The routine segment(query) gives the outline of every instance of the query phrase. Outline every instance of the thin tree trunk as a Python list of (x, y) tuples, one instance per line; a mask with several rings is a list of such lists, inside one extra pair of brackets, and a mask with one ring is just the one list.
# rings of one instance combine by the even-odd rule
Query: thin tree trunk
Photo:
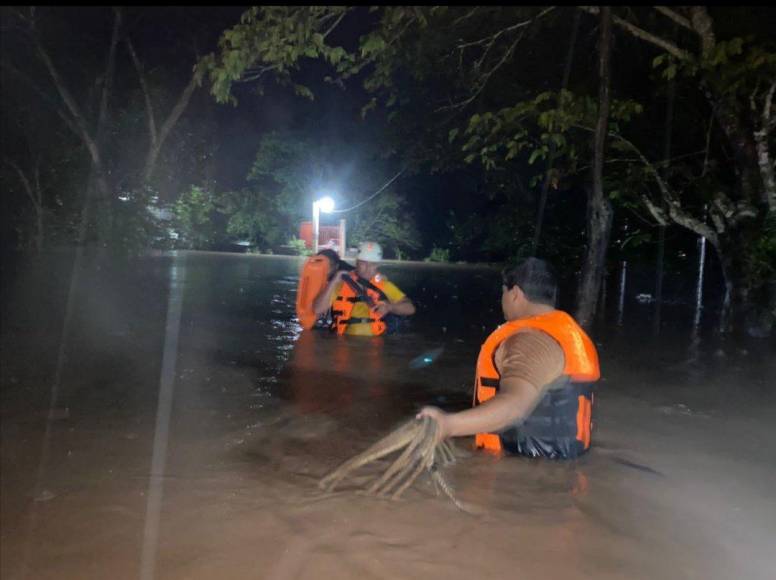
[(576, 319), (584, 327), (589, 328), (595, 313), (605, 262), (611, 227), (613, 212), (609, 201), (603, 190), (603, 171), (604, 149), (608, 128), (608, 121), (610, 102), (611, 8), (603, 6), (600, 10), (599, 73), (599, 105), (598, 118), (594, 138), (593, 165), (593, 183), (588, 195), (587, 226), (588, 240), (583, 267), (581, 284), (578, 290)]
[[(554, 165), (557, 149), (554, 141), (551, 141), (548, 157), (545, 178), (542, 185), (536, 221), (536, 229), (532, 247), (532, 255), (536, 255), (541, 237), (545, 210), (548, 193), (551, 181), (551, 173)], [(576, 11), (574, 19), (573, 30), (565, 64), (561, 87), (561, 92), (567, 89), (569, 81), (581, 14), (581, 11)]]
[(34, 237), (36, 252), (40, 253), (43, 247), (44, 235), (43, 207), (42, 198), (42, 194), (39, 176), (39, 167), (35, 168), (35, 185), (33, 185), (28, 177), (18, 164), (10, 159), (5, 159), (6, 163), (12, 167), (17, 173), (26, 194), (30, 201), (35, 213), (35, 224), (36, 228)]
[(198, 78), (195, 71), (159, 130), (157, 124), (150, 92), (140, 60), (130, 39), (126, 39), (126, 44), (136, 70), (144, 97), (149, 135), (149, 147), (144, 165), (143, 176), (143, 182), (147, 183), (151, 178), (163, 146), (170, 133), (187, 107), (194, 92), (198, 85)]
[(42, 251), (44, 242), (44, 226), (43, 203), (42, 187), (40, 181), (40, 168), (38, 163), (35, 169), (35, 197), (36, 219), (36, 250), (39, 255)]
[(655, 300), (655, 308), (653, 320), (653, 334), (658, 336), (661, 326), (661, 321), (663, 293), (664, 266), (665, 246), (665, 235), (666, 225), (659, 225), (658, 238), (658, 249), (656, 265)]
[[(114, 10), (115, 18), (107, 60), (105, 78), (101, 98), (97, 130), (94, 134), (90, 131), (88, 122), (35, 30), (33, 28), (33, 37), (37, 53), (49, 73), (60, 96), (72, 118), (69, 126), (75, 128), (77, 135), (81, 138), (90, 154), (95, 182), (98, 193), (95, 197), (106, 205), (107, 215), (103, 216), (106, 220), (105, 231), (110, 233), (113, 201), (110, 194), (110, 188), (102, 154), (102, 143), (106, 125), (108, 101), (110, 94), (115, 61), (116, 46), (118, 42), (120, 19), (120, 11)], [(92, 188), (87, 185), (87, 191), (91, 192)]]
[(160, 152), (167, 138), (175, 125), (187, 107), (193, 94), (197, 87), (197, 79), (194, 74), (182, 92), (173, 108), (160, 129), (157, 140), (151, 146), (147, 155), (143, 177), (145, 182), (149, 181), (156, 166)]
[[(661, 327), (661, 320), (663, 292), (665, 242), (666, 224), (661, 224), (659, 227), (658, 252), (656, 270), (655, 307), (655, 311), (653, 321), (653, 334), (658, 335)], [(675, 82), (673, 78), (669, 81), (668, 89), (665, 134), (664, 157), (664, 172), (668, 170), (667, 165), (670, 159), (674, 100), (675, 98)]]

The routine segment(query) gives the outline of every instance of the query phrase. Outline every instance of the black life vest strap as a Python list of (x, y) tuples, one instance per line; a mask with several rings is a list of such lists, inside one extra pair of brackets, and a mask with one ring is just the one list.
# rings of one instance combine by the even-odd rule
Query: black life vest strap
[(386, 294), (378, 287), (373, 284), (368, 280), (357, 276), (357, 280), (354, 280), (350, 275), (342, 279), (349, 286), (359, 295), (363, 294), (365, 298), (369, 299), (370, 298), (366, 292), (367, 288), (377, 293), (380, 299), (389, 303), (390, 301)]
[(387, 296), (381, 289), (370, 282), (370, 281), (360, 277), (358, 277), (358, 281), (364, 286), (372, 290), (377, 293), (383, 301), (390, 302), (389, 298)]
[[(496, 378), (482, 377), (479, 380), (480, 386), (494, 388), (497, 393), (500, 389), (500, 379)], [(481, 404), (477, 395), (478, 390), (475, 390), (474, 402), (474, 406), (477, 406)]]

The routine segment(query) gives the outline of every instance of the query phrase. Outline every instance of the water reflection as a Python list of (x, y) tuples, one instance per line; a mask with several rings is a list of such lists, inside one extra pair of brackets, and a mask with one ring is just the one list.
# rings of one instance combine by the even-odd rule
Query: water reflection
[[(294, 295), (301, 259), (188, 253), (182, 270), (180, 256), (137, 261), (131, 268), (85, 272), (62, 386), (69, 394), (71, 416), (52, 424), (52, 463), (43, 485), (51, 493), (35, 503), (44, 515), (33, 536), (30, 577), (138, 577), (149, 484), (160, 470), (151, 467), (154, 432), (166, 405), (160, 405), (160, 377), (170, 376), (169, 321), (180, 290), (180, 327), (159, 538), (158, 574), (166, 578), (251, 577), (259, 570), (276, 570), (286, 545), (300, 567), (297, 577), (362, 578), (365, 562), (380, 561), (375, 577), (513, 577), (518, 566), (525, 577), (655, 578), (676, 576), (679, 569), (701, 578), (765, 578), (774, 522), (772, 438), (775, 357), (762, 342), (746, 355), (715, 358), (708, 339), (709, 315), (695, 325), (693, 303), (665, 304), (663, 332), (657, 341), (648, 333), (651, 306), (633, 303), (621, 328), (602, 323), (593, 333), (600, 348), (603, 372), (592, 452), (581, 460), (567, 463), (496, 459), (478, 452), (446, 473), (461, 500), (485, 508), (484, 517), (467, 519), (421, 484), (401, 503), (382, 503), (350, 495), (302, 505), (320, 475), (429, 402), (453, 410), (470, 406), (475, 360), (482, 340), (501, 320), (497, 268), (387, 263), (384, 270), (419, 306), (408, 333), (365, 340), (302, 330), (294, 320)], [(49, 329), (65, 312), (66, 291), (54, 291), (69, 273), (56, 261), (21, 284), (11, 317), (4, 318), (3, 332), (2, 577), (16, 577), (24, 539), (14, 532), (29, 514), (42, 432), (36, 411), (48, 409), (47, 377), (54, 371), (57, 340)], [(690, 332), (697, 332), (698, 358), (692, 372), (682, 366)], [(489, 540), (461, 550), (461, 538), (483, 536)]]
[(173, 255), (170, 270), (169, 292), (161, 373), (159, 384), (159, 397), (157, 405), (148, 489), (140, 568), (140, 576), (142, 580), (154, 579), (155, 574), (157, 550), (159, 545), (159, 527), (163, 498), (163, 486), (167, 456), (177, 361), (186, 275), (185, 256)]

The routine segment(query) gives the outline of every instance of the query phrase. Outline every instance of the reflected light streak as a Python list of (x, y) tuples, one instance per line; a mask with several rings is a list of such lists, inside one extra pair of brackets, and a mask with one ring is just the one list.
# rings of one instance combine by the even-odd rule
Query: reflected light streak
[(141, 580), (152, 580), (154, 576), (159, 536), (159, 525), (163, 493), (163, 483), (169, 437), (169, 429), (172, 406), (182, 306), (185, 283), (185, 256), (180, 259), (176, 252), (173, 256), (170, 272), (170, 286), (162, 365), (160, 379), (160, 387), (153, 445), (153, 450), (147, 495), (147, 505), (142, 545), (140, 576)]

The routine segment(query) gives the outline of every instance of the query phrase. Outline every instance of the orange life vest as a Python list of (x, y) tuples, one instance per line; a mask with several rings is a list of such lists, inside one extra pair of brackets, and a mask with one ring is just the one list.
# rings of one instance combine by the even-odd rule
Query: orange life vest
[(563, 349), (565, 360), (563, 375), (547, 393), (531, 415), (521, 426), (511, 428), (499, 434), (481, 433), (476, 435), (476, 445), (492, 451), (506, 450), (533, 456), (572, 457), (580, 454), (589, 449), (592, 425), (592, 383), (601, 378), (597, 352), (593, 343), (581, 327), (566, 312), (555, 310), (549, 313), (529, 318), (510, 321), (498, 327), (484, 342), (478, 358), (474, 394), (474, 406), (480, 404), (495, 396), (499, 386), (500, 375), (494, 364), (495, 351), (500, 344), (515, 333), (529, 329), (543, 331), (555, 339)]
[(311, 329), (319, 317), (314, 311), (313, 304), (316, 297), (326, 287), (330, 264), (329, 260), (326, 256), (316, 255), (308, 258), (303, 265), (296, 296), (296, 312), (301, 325), (305, 329)]
[[(343, 281), (338, 294), (332, 306), (332, 324), (338, 335), (344, 334), (349, 324), (368, 322), (371, 326), (372, 335), (382, 335), (386, 330), (386, 323), (369, 307), (369, 319), (351, 319), (351, 313), (355, 303), (363, 301), (348, 282)], [(369, 285), (364, 285), (358, 282), (359, 278), (353, 271), (347, 275), (357, 284), (364, 287), (364, 292), (374, 304), (380, 301), (387, 301), (387, 297), (382, 290), (387, 279), (379, 273), (369, 281)]]

